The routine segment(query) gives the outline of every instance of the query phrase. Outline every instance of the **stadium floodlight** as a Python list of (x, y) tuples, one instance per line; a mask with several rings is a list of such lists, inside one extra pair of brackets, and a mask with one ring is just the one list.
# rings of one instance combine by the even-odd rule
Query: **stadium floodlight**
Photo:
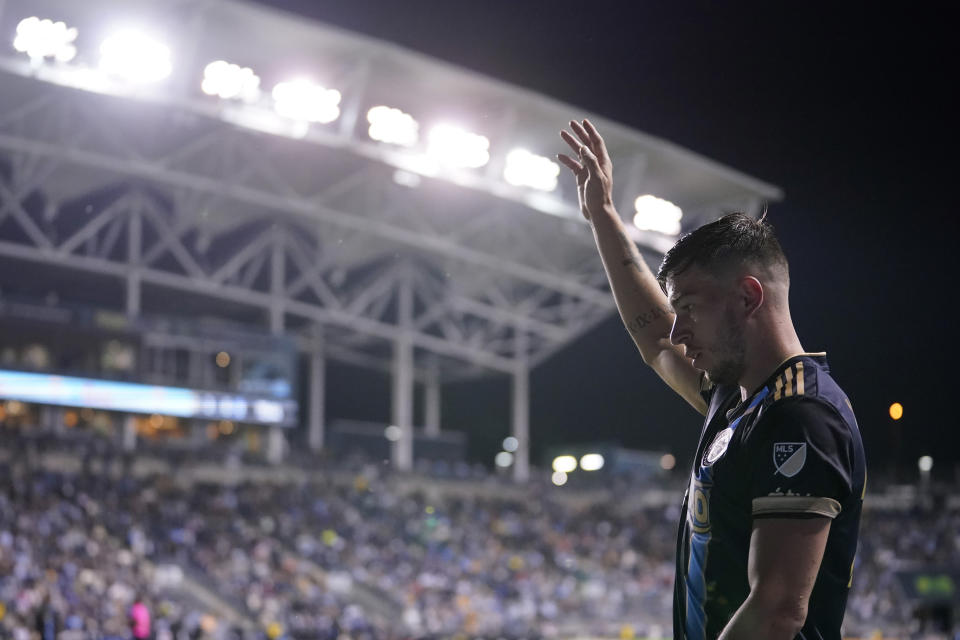
[(652, 195), (646, 194), (638, 197), (635, 201), (635, 215), (633, 221), (635, 226), (639, 229), (659, 232), (668, 235), (678, 235), (681, 230), (680, 221), (682, 217), (682, 210), (672, 202)]
[(583, 455), (580, 460), (580, 468), (586, 471), (596, 471), (602, 469), (605, 463), (605, 460), (602, 454), (596, 453), (589, 453)]
[(556, 471), (552, 474), (551, 479), (552, 483), (557, 486), (562, 486), (567, 483), (568, 478), (568, 474), (562, 471)]
[(340, 113), (339, 105), (341, 100), (341, 93), (334, 89), (329, 89), (302, 78), (278, 83), (272, 90), (272, 96), (274, 100), (274, 108), (277, 114), (290, 119), (298, 121), (327, 124), (339, 118)]
[(918, 467), (921, 472), (927, 473), (931, 471), (933, 466), (933, 459), (930, 455), (926, 455), (919, 458), (918, 463)]
[(489, 163), (489, 140), (485, 137), (450, 124), (440, 124), (433, 127), (428, 135), (427, 155), (444, 165), (459, 168), (479, 168)]
[(571, 455), (562, 455), (555, 458), (552, 463), (552, 469), (557, 472), (569, 473), (576, 470), (578, 464), (576, 458)]
[(385, 428), (384, 433), (385, 438), (390, 441), (393, 442), (399, 441), (402, 435), (402, 431), (399, 426), (394, 425), (390, 425)]
[(367, 119), (370, 125), (368, 132), (371, 139), (386, 143), (409, 147), (415, 145), (419, 138), (419, 123), (410, 115), (396, 108), (380, 105), (370, 109), (367, 114)]
[(120, 77), (130, 82), (141, 84), (158, 82), (169, 76), (172, 70), (171, 53), (168, 46), (144, 33), (133, 29), (127, 29), (115, 33), (104, 40), (100, 48), (100, 69), (108, 74)]
[(497, 467), (502, 468), (506, 468), (512, 465), (514, 457), (513, 454), (507, 451), (500, 451), (495, 457), (495, 463)]
[(660, 459), (660, 464), (661, 468), (668, 471), (673, 469), (676, 464), (676, 460), (675, 456), (669, 453), (665, 453)]
[(546, 157), (534, 154), (524, 148), (512, 149), (507, 155), (503, 175), (506, 182), (514, 186), (527, 187), (544, 191), (553, 191), (556, 187), (560, 169), (559, 165)]
[(504, 450), (511, 453), (517, 451), (519, 444), (519, 440), (513, 436), (509, 436), (503, 440), (502, 446)]
[(209, 63), (205, 68), (201, 88), (204, 93), (224, 99), (238, 99), (248, 102), (255, 102), (260, 96), (260, 79), (251, 68), (244, 67), (221, 60)]
[(69, 27), (62, 21), (55, 22), (49, 19), (41, 19), (35, 16), (21, 20), (16, 29), (16, 34), (13, 45), (18, 52), (25, 53), (34, 61), (41, 61), (46, 58), (53, 58), (59, 62), (68, 62), (76, 56), (77, 50), (74, 43), (78, 35), (77, 29)]

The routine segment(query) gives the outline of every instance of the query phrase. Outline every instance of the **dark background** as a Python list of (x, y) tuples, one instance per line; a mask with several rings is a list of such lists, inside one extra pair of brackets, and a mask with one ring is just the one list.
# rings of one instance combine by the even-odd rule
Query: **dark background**
[[(948, 196), (953, 176), (955, 106), (946, 96), (957, 82), (956, 57), (946, 18), (929, 9), (886, 11), (869, 4), (762, 4), (518, 1), (481, 2), (261, 0), (270, 5), (385, 40), (553, 97), (679, 144), (785, 189), (785, 201), (771, 204), (770, 213), (792, 265), (794, 319), (806, 350), (827, 350), (835, 377), (848, 393), (858, 414), (872, 472), (915, 477), (917, 455), (933, 454), (936, 474), (951, 478), (960, 459), (957, 422), (946, 409), (957, 380), (950, 365), (956, 352), (954, 219)], [(695, 445), (701, 419), (644, 367), (619, 319), (614, 317), (532, 373), (531, 428), (535, 456), (556, 443), (615, 440), (629, 447), (668, 449), (687, 461)], [(447, 385), (443, 395), (443, 425), (470, 432), (472, 457), (489, 464), (509, 430), (509, 380), (492, 378), (478, 383)], [(330, 370), (329, 415), (388, 419), (389, 381), (335, 367)], [(905, 417), (895, 424), (886, 413), (892, 401), (904, 403)], [(374, 387), (360, 398), (348, 391), (360, 386)]]

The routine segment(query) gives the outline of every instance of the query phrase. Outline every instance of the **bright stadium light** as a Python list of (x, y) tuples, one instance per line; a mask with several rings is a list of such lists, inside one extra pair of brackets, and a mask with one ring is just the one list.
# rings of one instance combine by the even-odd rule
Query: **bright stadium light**
[(568, 477), (566, 472), (560, 471), (556, 471), (552, 474), (551, 479), (552, 483), (557, 486), (562, 486), (567, 483)]
[(272, 90), (275, 112), (282, 116), (296, 121), (320, 123), (324, 124), (332, 122), (338, 118), (340, 114), (339, 106), (341, 99), (341, 93), (334, 89), (327, 89), (306, 79), (297, 79), (278, 83)]
[(201, 88), (204, 93), (226, 99), (238, 99), (248, 102), (256, 101), (260, 94), (260, 78), (249, 67), (244, 67), (221, 60), (209, 63), (205, 68)]
[(582, 456), (580, 460), (580, 468), (586, 471), (596, 471), (602, 469), (605, 463), (605, 460), (601, 453), (589, 453)]
[(552, 469), (557, 472), (569, 473), (577, 469), (577, 459), (571, 455), (562, 455), (555, 458), (552, 463)]
[(495, 457), (495, 463), (497, 467), (502, 468), (506, 468), (512, 465), (514, 457), (512, 453), (505, 451), (500, 451)]
[(918, 463), (918, 467), (921, 472), (927, 473), (931, 471), (933, 466), (933, 459), (930, 455), (926, 455), (919, 458)]
[(635, 215), (633, 219), (634, 225), (639, 229), (659, 232), (668, 235), (678, 235), (681, 230), (680, 221), (682, 217), (682, 210), (670, 201), (649, 194), (639, 196), (635, 201)]
[(502, 445), (504, 450), (510, 452), (514, 452), (518, 450), (519, 444), (519, 440), (513, 436), (509, 436), (503, 440)]
[(172, 70), (171, 53), (169, 47), (141, 32), (130, 29), (117, 32), (106, 39), (100, 46), (100, 69), (108, 74), (121, 77), (130, 82), (141, 84), (158, 82), (169, 76)]
[(390, 425), (385, 428), (384, 433), (386, 439), (392, 442), (399, 441), (402, 435), (402, 431), (399, 426), (394, 425)]
[(445, 165), (460, 168), (478, 168), (487, 164), (489, 160), (489, 140), (485, 137), (448, 124), (440, 124), (433, 127), (428, 135), (427, 155)]
[(367, 119), (370, 125), (368, 132), (371, 139), (390, 144), (394, 144), (402, 146), (414, 146), (419, 140), (419, 123), (410, 115), (398, 109), (380, 105), (370, 109), (367, 114)]
[(24, 19), (18, 24), (13, 45), (17, 51), (28, 55), (32, 60), (40, 61), (46, 58), (53, 58), (60, 62), (68, 62), (76, 56), (77, 51), (74, 43), (78, 34), (77, 29), (68, 27), (63, 21), (55, 22), (49, 19), (41, 19), (35, 16)]
[(667, 453), (660, 457), (660, 464), (661, 468), (668, 471), (673, 469), (676, 464), (676, 459), (674, 455), (669, 453)]
[(546, 157), (534, 154), (524, 149), (519, 148), (511, 151), (507, 154), (504, 170), (504, 179), (511, 185), (536, 189), (544, 191), (551, 191), (555, 189), (560, 171), (560, 166)]

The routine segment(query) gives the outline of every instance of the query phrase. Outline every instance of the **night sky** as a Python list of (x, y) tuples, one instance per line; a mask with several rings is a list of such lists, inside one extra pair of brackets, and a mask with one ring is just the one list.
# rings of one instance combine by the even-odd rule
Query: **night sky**
[[(948, 158), (956, 154), (947, 87), (956, 83), (956, 66), (942, 17), (927, 14), (881, 13), (872, 5), (758, 3), (753, 5), (624, 2), (490, 1), (478, 2), (263, 0), (267, 4), (385, 40), (550, 96), (666, 139), (785, 189), (785, 201), (770, 204), (770, 216), (792, 265), (792, 314), (807, 351), (827, 350), (834, 376), (848, 393), (858, 415), (872, 473), (913, 477), (919, 454), (935, 456), (935, 474), (949, 478), (960, 459), (957, 421), (946, 409), (955, 382), (947, 360), (952, 358), (955, 323), (954, 211), (948, 209)], [(534, 371), (532, 378), (531, 430), (535, 457), (556, 443), (610, 440), (631, 447), (674, 451), (683, 462), (692, 456), (702, 419), (646, 369), (618, 318), (613, 318)], [(509, 429), (509, 381), (495, 378), (444, 388), (443, 426), (470, 432), (472, 457), (489, 463)], [(370, 396), (389, 398), (389, 382), (332, 366), (328, 401), (330, 417), (389, 418), (389, 406), (369, 403)], [(905, 417), (895, 424), (886, 413), (892, 401), (904, 403)], [(347, 391), (358, 382), (374, 388), (361, 402)]]

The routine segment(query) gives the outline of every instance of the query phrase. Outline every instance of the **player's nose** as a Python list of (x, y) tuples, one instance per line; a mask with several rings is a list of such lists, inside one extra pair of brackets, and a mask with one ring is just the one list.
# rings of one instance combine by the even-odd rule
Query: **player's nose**
[(686, 326), (680, 321), (679, 316), (675, 316), (674, 319), (670, 334), (670, 340), (673, 345), (681, 345), (685, 344), (689, 338), (689, 332)]

